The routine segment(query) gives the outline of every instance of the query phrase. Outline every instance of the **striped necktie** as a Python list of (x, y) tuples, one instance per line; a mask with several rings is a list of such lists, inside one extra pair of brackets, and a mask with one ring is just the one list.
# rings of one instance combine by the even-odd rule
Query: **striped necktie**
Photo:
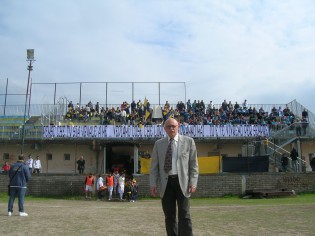
[(172, 148), (173, 140), (175, 140), (171, 138), (169, 142), (169, 143), (166, 154), (165, 159), (164, 165), (164, 169), (166, 173), (170, 171), (172, 168), (172, 152), (173, 154)]

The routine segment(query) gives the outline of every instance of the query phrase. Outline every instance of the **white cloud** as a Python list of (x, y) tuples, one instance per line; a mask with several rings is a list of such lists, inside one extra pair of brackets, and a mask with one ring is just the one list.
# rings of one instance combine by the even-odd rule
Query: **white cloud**
[[(315, 86), (314, 77), (315, 46), (313, 42), (315, 37), (315, 2), (309, 0), (293, 1), (201, 1), (90, 1), (76, 1), (72, 0), (56, 2), (44, 0), (20, 1), (4, 0), (0, 12), (0, 41), (1, 45), (0, 72), (0, 79), (9, 78), (9, 84), (14, 83), (16, 88), (26, 88), (27, 74), (25, 56), (27, 48), (34, 48), (36, 60), (32, 73), (33, 83), (54, 82), (79, 82), (90, 81), (113, 82), (186, 82), (187, 98), (221, 103), (224, 99), (241, 102), (246, 98), (251, 103), (287, 103), (295, 99), (314, 112), (315, 108), (311, 95)], [(152, 103), (158, 103), (157, 84), (137, 84), (135, 99), (143, 99), (152, 93)], [(116, 101), (131, 100), (131, 93), (127, 85), (120, 84), (121, 89), (111, 89), (112, 93), (111, 98)], [(93, 98), (104, 102), (104, 86), (87, 87), (84, 91), (84, 99)], [(184, 98), (182, 89), (168, 88), (165, 83), (162, 99), (169, 95), (173, 104)], [(34, 103), (49, 102), (52, 93), (50, 85), (34, 93)], [(72, 96), (74, 101), (79, 95), (78, 86), (73, 86), (73, 91), (69, 91), (69, 86), (59, 87), (58, 96)], [(125, 91), (119, 95), (119, 90)]]

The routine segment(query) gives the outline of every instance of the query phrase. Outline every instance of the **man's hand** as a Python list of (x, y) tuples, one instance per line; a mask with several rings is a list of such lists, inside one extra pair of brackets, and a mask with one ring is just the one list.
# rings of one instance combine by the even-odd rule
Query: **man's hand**
[(189, 193), (195, 193), (196, 191), (196, 186), (193, 186), (189, 187), (189, 191), (188, 189)]
[(157, 195), (157, 187), (155, 186), (150, 188), (150, 192), (151, 196), (156, 197)]

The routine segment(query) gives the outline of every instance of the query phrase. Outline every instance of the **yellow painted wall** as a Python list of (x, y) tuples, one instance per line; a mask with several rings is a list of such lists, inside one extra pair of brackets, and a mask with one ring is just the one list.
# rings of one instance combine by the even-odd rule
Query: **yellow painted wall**
[[(218, 156), (214, 156), (210, 157), (198, 157), (199, 171), (200, 174), (206, 174), (215, 173), (219, 173), (220, 171), (220, 157)], [(149, 174), (150, 172), (150, 167), (151, 159), (145, 158), (140, 158), (141, 168), (141, 174)]]

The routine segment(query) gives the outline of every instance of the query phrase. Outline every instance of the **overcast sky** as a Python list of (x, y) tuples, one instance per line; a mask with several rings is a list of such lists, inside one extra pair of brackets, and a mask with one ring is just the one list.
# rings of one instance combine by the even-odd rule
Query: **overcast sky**
[[(107, 83), (107, 103), (131, 102), (133, 87), (135, 100), (147, 98), (152, 104), (168, 100), (172, 103), (189, 98), (219, 104), (224, 100), (241, 103), (246, 98), (249, 104), (286, 104), (295, 99), (311, 111), (315, 112), (314, 94), (315, 88), (315, 1), (311, 0), (196, 0), (192, 1), (184, 0), (67, 0), (59, 1), (37, 0), (1, 0), (0, 15), (0, 94), (5, 93), (7, 77), (9, 82), (8, 93), (25, 93), (28, 74), (26, 56), (26, 49), (35, 49), (35, 61), (32, 73), (32, 104), (53, 103), (55, 85), (41, 85), (37, 83), (104, 82), (93, 84), (84, 83), (81, 88), (82, 103), (86, 103), (90, 100), (104, 104), (106, 99), (106, 82), (135, 82), (134, 87), (129, 83)], [(80, 84), (57, 84), (56, 99), (65, 98), (79, 103)], [(26, 97), (11, 95), (8, 100), (20, 100), (22, 105)], [(161, 82), (160, 87), (155, 83), (138, 83), (141, 82)], [(184, 82), (174, 84), (164, 82)], [(2, 106), (4, 96), (0, 96)]]

